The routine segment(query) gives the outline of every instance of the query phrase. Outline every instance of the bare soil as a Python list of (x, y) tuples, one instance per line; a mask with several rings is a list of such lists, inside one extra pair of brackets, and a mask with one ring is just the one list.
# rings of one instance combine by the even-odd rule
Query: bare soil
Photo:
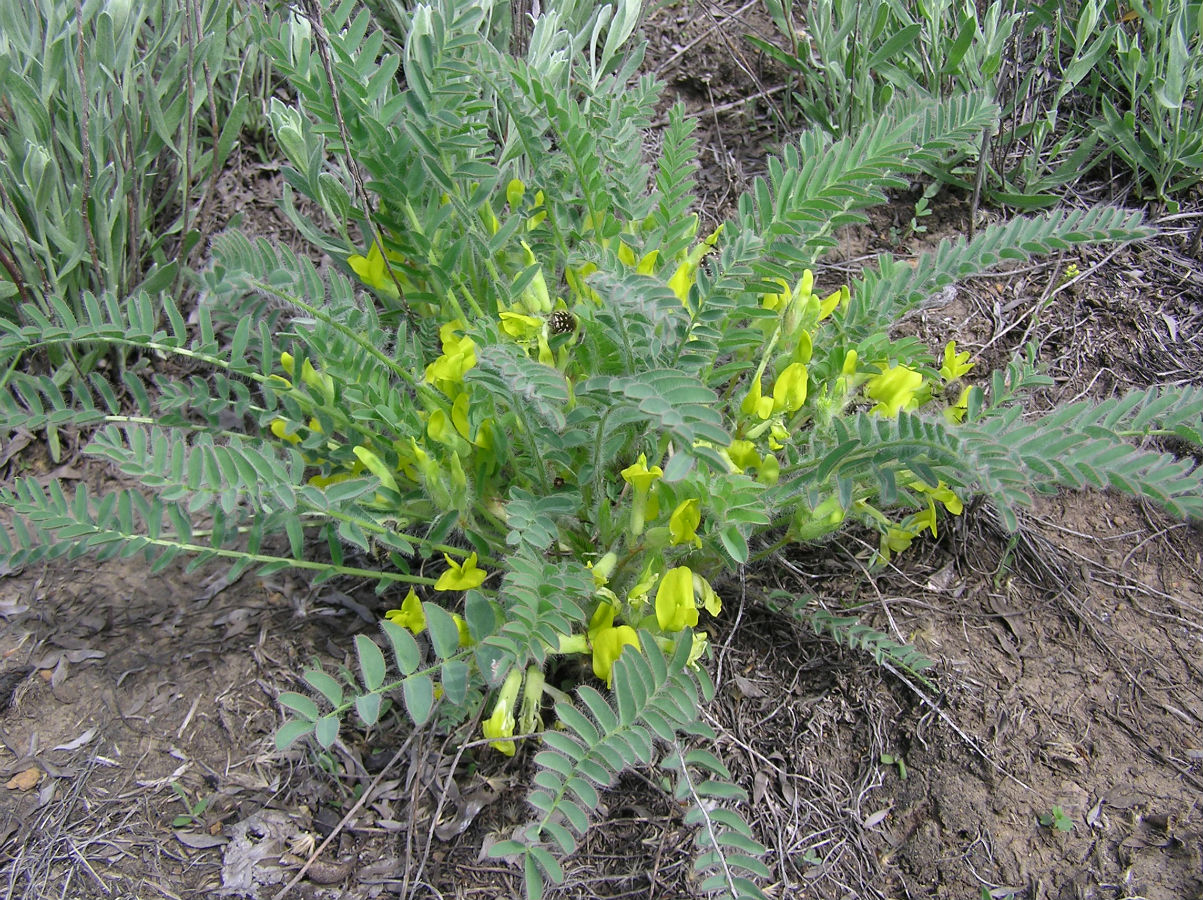
[[(879, 574), (865, 572), (858, 535), (777, 558), (724, 583), (725, 610), (712, 637), (718, 697), (707, 710), (721, 754), (751, 798), (743, 811), (770, 852), (769, 897), (1083, 900), (1201, 898), (1203, 889), (1203, 532), (1136, 502), (1108, 494), (1064, 494), (1039, 501), (1013, 536), (1002, 532), (989, 508), (977, 505)], [(519, 875), (482, 852), (524, 818), (532, 751), (508, 761), (451, 747), (435, 729), (414, 734), (391, 722), (366, 735), (347, 733), (329, 754), (273, 751), (280, 690), (299, 689), (298, 674), (315, 656), (329, 667), (348, 662), (354, 633), (370, 633), (387, 602), (344, 585), (315, 588), (296, 578), (224, 580), (211, 571), (152, 574), (140, 559), (104, 563), (79, 558), (0, 575), (0, 879), (6, 897), (273, 897), (330, 835), (331, 839), (287, 897), (518, 897)], [(1056, 383), (1038, 402), (1045, 404), (1159, 382), (1200, 383), (1203, 360), (1203, 266), (1179, 249), (1201, 212), (1187, 210), (1146, 245), (1039, 261), (963, 285), (900, 326), (938, 346), (953, 337), (988, 371), (1034, 340)], [(746, 31), (773, 36), (757, 5), (692, 4), (658, 11), (648, 22), (648, 64), (701, 118), (706, 213), (719, 220), (785, 134), (775, 106), (783, 78), (741, 40)], [(693, 897), (691, 832), (654, 771), (630, 773), (604, 797), (605, 815), (567, 867), (561, 897)], [(914, 198), (903, 197), (844, 240), (819, 277), (834, 286), (882, 248), (906, 254), (968, 227), (968, 204), (941, 196), (927, 234), (905, 234)], [(937, 661), (929, 683), (816, 634), (806, 621), (818, 609), (857, 618)], [(251, 232), (292, 240), (275, 207), (279, 180), (273, 168), (244, 155), (223, 192)], [(3, 475), (48, 474), (100, 483), (111, 476), (75, 454), (56, 468), (33, 438), (0, 451)], [(795, 613), (773, 610), (766, 598), (776, 590), (797, 598)], [(1067, 283), (1062, 274), (1072, 261), (1083, 275)], [(1040, 823), (1057, 809), (1063, 828)]]

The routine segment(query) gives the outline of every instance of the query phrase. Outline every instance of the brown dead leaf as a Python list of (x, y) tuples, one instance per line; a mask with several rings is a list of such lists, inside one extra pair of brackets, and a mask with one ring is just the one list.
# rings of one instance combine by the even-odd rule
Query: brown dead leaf
[(38, 675), (46, 682), (49, 683), (53, 677), (55, 669), (43, 669), (38, 671)]
[(13, 776), (9, 781), (5, 783), (5, 787), (10, 790), (26, 791), (30, 790), (38, 784), (43, 774), (39, 768), (35, 767), (31, 767)]
[(220, 835), (213, 835), (202, 832), (177, 831), (173, 832), (177, 840), (185, 846), (195, 849), (209, 849), (227, 844), (230, 838)]
[(451, 820), (440, 823), (435, 829), (435, 835), (442, 841), (448, 841), (464, 832), (483, 808), (497, 799), (500, 795), (483, 785), (478, 787), (465, 796), (453, 798), (456, 809), (456, 815)]
[(32, 442), (34, 435), (29, 431), (23, 428), (18, 428), (15, 433), (9, 436), (7, 442), (0, 441), (0, 466), (6, 465), (13, 457)]
[(735, 686), (741, 695), (746, 698), (760, 698), (765, 696), (765, 691), (757, 684), (754, 681), (739, 674), (734, 674), (734, 680)]

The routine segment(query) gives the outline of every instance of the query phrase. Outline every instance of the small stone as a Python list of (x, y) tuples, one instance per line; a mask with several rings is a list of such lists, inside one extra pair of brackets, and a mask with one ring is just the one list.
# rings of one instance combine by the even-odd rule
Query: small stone
[(8, 790), (26, 791), (30, 790), (36, 786), (41, 779), (43, 773), (36, 767), (31, 767), (14, 776), (4, 785)]

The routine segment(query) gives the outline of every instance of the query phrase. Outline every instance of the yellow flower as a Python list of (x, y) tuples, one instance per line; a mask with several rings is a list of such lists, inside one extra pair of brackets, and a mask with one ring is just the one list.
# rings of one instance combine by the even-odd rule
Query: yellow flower
[(858, 361), (858, 354), (856, 350), (852, 349), (847, 352), (841, 371), (841, 374), (849, 377), (856, 374)]
[[(521, 305), (527, 313), (540, 313), (545, 314), (551, 312), (553, 307), (545, 278), (540, 266), (533, 277), (523, 290), (519, 302), (515, 306)], [(521, 244), (523, 251), (523, 263), (525, 267), (537, 266), (537, 259), (529, 245), (524, 240)]]
[(629, 625), (614, 626), (613, 622), (617, 612), (616, 606), (607, 601), (602, 601), (592, 617), (588, 631), (589, 641), (592, 648), (592, 665), (595, 676), (606, 683), (607, 688), (612, 687), (612, 666), (620, 656), (625, 646), (640, 648), (637, 632)]
[(793, 354), (795, 359), (804, 365), (810, 364), (813, 352), (813, 340), (809, 331), (805, 330), (801, 330), (798, 335), (796, 346)]
[(701, 547), (702, 543), (696, 532), (701, 520), (699, 499), (691, 498), (679, 504), (670, 516), (669, 525), (670, 540), (673, 545), (689, 544), (695, 547)]
[(944, 410), (944, 415), (947, 421), (954, 424), (964, 421), (968, 411), (968, 400), (971, 389), (967, 384), (960, 393), (956, 402), (953, 406), (949, 407)]
[(620, 240), (617, 253), (619, 259), (624, 265), (636, 269), (637, 274), (650, 276), (653, 272), (659, 255), (659, 250), (651, 250), (637, 261), (632, 248)]
[(592, 667), (596, 677), (605, 682), (607, 688), (612, 687), (612, 668), (626, 646), (640, 647), (636, 631), (627, 624), (601, 630), (593, 639)]
[(783, 279), (779, 277), (774, 277), (767, 280), (781, 287), (781, 292), (770, 294), (765, 294), (762, 298), (762, 307), (767, 310), (782, 312), (788, 305), (792, 296), (789, 290), (787, 282)]
[(738, 471), (745, 472), (749, 469), (759, 467), (761, 458), (752, 441), (737, 439), (732, 442), (726, 454)]
[(489, 745), (508, 756), (513, 756), (516, 748), (513, 741), (504, 739), (513, 736), (516, 722), (514, 712), (519, 689), (522, 683), (522, 669), (514, 668), (508, 674), (500, 690), (491, 716), (482, 723), (482, 732), (486, 738), (492, 739)]
[(282, 418), (276, 418), (271, 423), (270, 427), (271, 433), (280, 439), (293, 444), (299, 443), (301, 439), (299, 435), (294, 432), (289, 432), (289, 422)]
[(850, 293), (847, 286), (842, 286), (840, 289), (832, 293), (821, 301), (819, 310), (818, 321), (822, 321), (831, 315), (838, 306), (847, 304), (850, 298)]
[(452, 612), (451, 616), (457, 628), (458, 634), (458, 643), (461, 648), (466, 648), (472, 646), (474, 642), (471, 637), (468, 626), (464, 618), (458, 614)]
[(871, 399), (878, 401), (871, 411), (887, 417), (896, 417), (902, 409), (914, 408), (917, 404), (916, 395), (923, 382), (923, 375), (905, 366), (892, 366), (869, 380), (866, 386), (866, 392)]
[(663, 475), (663, 469), (657, 465), (650, 468), (647, 465), (646, 454), (640, 454), (637, 462), (621, 470), (621, 477), (634, 488), (630, 523), (631, 533), (636, 536), (642, 533), (647, 507), (648, 495), (651, 485)]
[(789, 296), (788, 301), (779, 311), (783, 314), (782, 324), (785, 334), (792, 335), (803, 322), (809, 327), (818, 320), (819, 299), (813, 294), (814, 274), (810, 268), (804, 270), (803, 275)]
[(741, 404), (741, 412), (748, 416), (756, 416), (762, 419), (768, 419), (773, 410), (774, 402), (772, 398), (766, 398), (762, 396), (762, 386), (760, 377), (754, 376), (749, 392)]
[(790, 433), (782, 424), (775, 422), (770, 426), (769, 435), (769, 446), (772, 451), (779, 451), (785, 447), (785, 442), (790, 438)]
[(616, 552), (610, 551), (599, 558), (596, 563), (587, 563), (587, 567), (591, 570), (595, 587), (600, 588), (604, 587), (608, 582), (609, 577), (613, 574), (617, 564), (618, 558)]
[(689, 291), (695, 279), (696, 271), (696, 266), (692, 266), (689, 262), (682, 262), (668, 281), (668, 285), (681, 302), (683, 306), (687, 305)]
[(688, 627), (692, 628), (698, 624), (698, 614), (695, 600), (693, 574), (689, 567), (681, 566), (668, 570), (663, 576), (655, 598), (656, 617), (660, 628), (666, 632), (676, 632)]
[(401, 608), (388, 610), (385, 614), (386, 619), (406, 628), (416, 635), (426, 627), (426, 621), (423, 609), (420, 601), (414, 590), (411, 588), (402, 603)]
[(686, 664), (693, 668), (697, 669), (697, 663), (705, 653), (709, 645), (707, 632), (694, 632), (692, 636), (692, 642), (690, 654)]
[(517, 210), (521, 203), (525, 193), (525, 185), (520, 179), (514, 178), (508, 184), (506, 190), (506, 197), (511, 210)]
[(453, 402), (451, 412), (451, 421), (457, 433), (466, 440), (471, 440), (470, 422), (468, 418), (469, 396), (467, 392), (461, 392)]
[(467, 590), (479, 587), (487, 577), (487, 572), (477, 567), (477, 555), (474, 551), (462, 563), (457, 563), (448, 555), (444, 553), (444, 558), (449, 568), (440, 575), (434, 587), (438, 591)]
[(501, 330), (510, 337), (519, 341), (527, 341), (535, 339), (542, 332), (543, 320), (538, 317), (515, 312), (509, 311), (500, 313)]
[(696, 273), (702, 259), (716, 244), (724, 227), (721, 225), (700, 243), (690, 250), (687, 256), (679, 265), (669, 280), (668, 284), (683, 305), (687, 305), (689, 292), (696, 280)]
[(929, 529), (933, 537), (938, 537), (937, 528), (937, 518), (934, 503), (929, 497), (927, 508), (913, 515), (913, 522), (911, 527), (917, 535), (925, 528)]
[(453, 396), (459, 393), (458, 385), (462, 384), (464, 375), (476, 365), (475, 344), (471, 338), (457, 333), (466, 327), (462, 321), (457, 320), (445, 324), (440, 328), (443, 350), (443, 354), (426, 367), (424, 380), (434, 385), (447, 396)]
[(938, 501), (953, 515), (960, 515), (963, 511), (963, 504), (959, 497), (941, 479), (935, 488), (931, 488), (925, 483), (921, 481), (912, 482), (909, 486), (918, 492), (926, 494), (933, 500)]
[(348, 257), (347, 262), (349, 266), (364, 284), (394, 299), (399, 298), (399, 292), (396, 285), (388, 272), (383, 254), (378, 243), (374, 242), (368, 252), (367, 256), (355, 254)]
[(641, 453), (636, 462), (625, 468), (620, 473), (623, 479), (637, 491), (647, 491), (654, 482), (663, 476), (663, 470), (659, 465), (648, 468), (646, 454)]
[(459, 433), (452, 416), (442, 409), (435, 409), (430, 415), (427, 425), (427, 434), (433, 439), (446, 446), (459, 455), (466, 455), (469, 446)]
[(774, 386), (774, 393), (772, 403), (773, 412), (784, 412), (792, 413), (797, 412), (805, 403), (807, 395), (807, 387), (808, 375), (805, 365), (799, 362), (794, 362), (785, 368), (778, 377)]
[(893, 554), (900, 553), (910, 547), (917, 533), (909, 529), (894, 525), (890, 525), (887, 532), (880, 537), (879, 556), (882, 562), (889, 562)]
[(814, 280), (814, 272), (809, 268), (805, 268), (799, 283), (795, 286), (793, 298), (801, 302), (805, 302), (809, 299), (813, 292)]
[(551, 350), (548, 340), (541, 332), (537, 337), (538, 361), (543, 365), (554, 368), (556, 365), (556, 360), (554, 355)]
[(943, 363), (939, 371), (940, 376), (947, 382), (953, 381), (967, 373), (974, 367), (973, 363), (968, 362), (970, 355), (968, 351), (958, 353), (956, 349), (956, 343), (955, 340), (948, 342), (944, 350)]
[(721, 600), (708, 581), (699, 574), (693, 573), (693, 585), (701, 605), (711, 616), (717, 616), (721, 613), (722, 605)]

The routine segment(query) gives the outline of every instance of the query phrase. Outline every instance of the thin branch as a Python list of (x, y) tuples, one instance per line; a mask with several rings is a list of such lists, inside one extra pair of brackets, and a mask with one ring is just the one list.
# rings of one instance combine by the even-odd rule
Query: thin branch
[(86, 225), (85, 229), (95, 277), (103, 279), (103, 273), (96, 244), (91, 213), (91, 169), (89, 127), (89, 98), (84, 61), (85, 40), (84, 35), (84, 20), (82, 0), (76, 0), (77, 51), (76, 60), (77, 72), (80, 84), (81, 148), (83, 182), (82, 186), (81, 215)]
[[(344, 153), (348, 162), (347, 167), (364, 214), (370, 236), (380, 249), (385, 269), (401, 297), (405, 297), (404, 292), (386, 252), (382, 233), (372, 215), (372, 204), (357, 164), (351, 153), (351, 142), (341, 107), (340, 96), (330, 56), (329, 37), (324, 27), (321, 10), (316, 0), (303, 0), (304, 10), (313, 30), (314, 43), (321, 61), (331, 97), (333, 111), (338, 127)], [(406, 302), (402, 306), (410, 326), (416, 326), (412, 311)]]

